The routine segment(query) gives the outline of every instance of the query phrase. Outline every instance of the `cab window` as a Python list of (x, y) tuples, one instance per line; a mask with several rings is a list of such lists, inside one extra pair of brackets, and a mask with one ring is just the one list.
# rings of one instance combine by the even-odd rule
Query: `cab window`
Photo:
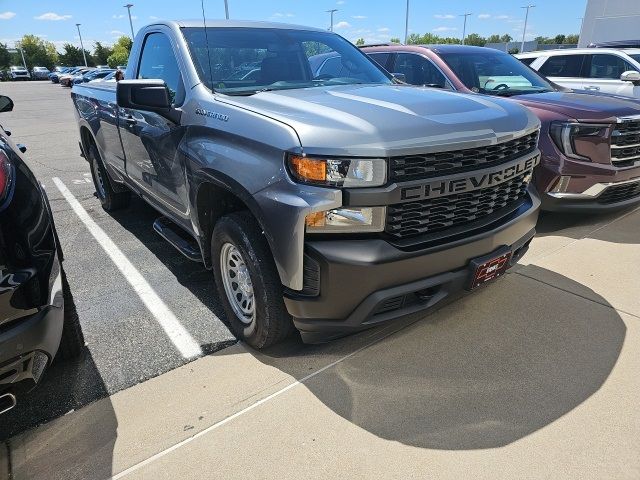
[(619, 80), (621, 75), (626, 71), (637, 70), (623, 59), (615, 55), (607, 54), (595, 54), (590, 55), (591, 59), (590, 67), (588, 71), (588, 78), (607, 79), (614, 79)]
[(556, 55), (548, 58), (540, 68), (539, 71), (542, 75), (549, 77), (581, 77), (582, 66), (585, 59), (585, 55)]
[(405, 75), (407, 83), (414, 85), (424, 85), (442, 88), (449, 88), (448, 83), (445, 77), (431, 61), (417, 54), (403, 53), (399, 53), (396, 57), (394, 71), (396, 73), (401, 73)]

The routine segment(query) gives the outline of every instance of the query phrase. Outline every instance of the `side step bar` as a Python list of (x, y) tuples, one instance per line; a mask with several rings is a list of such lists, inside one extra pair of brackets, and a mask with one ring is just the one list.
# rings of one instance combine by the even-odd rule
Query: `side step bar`
[(0, 415), (9, 411), (15, 407), (17, 403), (15, 395), (11, 393), (7, 393), (0, 395)]
[(180, 227), (165, 217), (159, 217), (153, 224), (154, 230), (162, 237), (172, 245), (187, 258), (192, 261), (202, 263), (203, 261), (200, 249), (195, 239)]

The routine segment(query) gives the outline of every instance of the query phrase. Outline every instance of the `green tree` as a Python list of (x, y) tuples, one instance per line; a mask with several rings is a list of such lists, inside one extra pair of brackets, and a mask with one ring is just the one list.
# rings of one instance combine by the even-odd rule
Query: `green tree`
[(501, 36), (500, 39), (501, 42), (506, 43), (511, 42), (513, 39), (509, 34), (505, 34)]
[(554, 39), (555, 44), (561, 44), (565, 43), (566, 37), (564, 34), (558, 34), (560, 35), (556, 35)]
[(99, 41), (95, 41), (94, 48), (92, 56), (97, 66), (98, 65), (103, 65), (108, 64), (108, 57), (113, 53), (113, 49), (111, 47), (103, 45)]
[(394, 37), (390, 39), (391, 44), (392, 43), (401, 44), (401, 40), (399, 39), (400, 38)]
[(11, 55), (8, 50), (6, 44), (0, 43), (0, 69), (6, 69), (10, 66), (11, 60)]
[(487, 43), (500, 43), (501, 41), (500, 35), (496, 34), (492, 34), (494, 35), (490, 35), (486, 40)]
[(113, 46), (112, 54), (108, 57), (107, 62), (110, 67), (114, 68), (119, 65), (126, 65), (128, 61), (129, 56), (132, 46), (132, 41), (130, 37), (126, 36), (121, 36)]
[(511, 54), (518, 54), (519, 52), (519, 48), (515, 47), (517, 48), (513, 48), (509, 49), (508, 53)]
[(578, 44), (579, 40), (579, 35), (577, 34), (569, 34), (571, 35), (567, 35), (564, 42), (566, 44)]
[(468, 45), (479, 46), (483, 46), (487, 43), (487, 39), (483, 37), (476, 33), (472, 33), (468, 35), (467, 35), (465, 39), (465, 44)]
[(27, 68), (31, 69), (35, 66), (45, 66), (51, 70), (58, 61), (58, 55), (54, 45), (52, 42), (47, 42), (36, 36), (27, 34), (23, 36), (23, 37), (17, 46), (23, 50), (25, 60), (27, 64)]
[(365, 41), (364, 38), (358, 38), (356, 41), (355, 45), (357, 46), (361, 46), (365, 45)]
[[(63, 53), (59, 55), (59, 59), (61, 64), (67, 66), (79, 66), (84, 65), (84, 58), (82, 49), (66, 42), (63, 46)], [(90, 52), (85, 49), (84, 52), (86, 56), (88, 66), (94, 66), (95, 64), (91, 55)]]

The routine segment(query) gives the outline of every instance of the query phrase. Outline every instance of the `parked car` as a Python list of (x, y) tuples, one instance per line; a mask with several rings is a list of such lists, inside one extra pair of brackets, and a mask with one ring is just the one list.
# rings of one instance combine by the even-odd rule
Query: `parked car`
[(640, 48), (633, 49), (587, 48), (585, 49), (569, 49), (544, 51), (520, 54), (516, 57), (544, 76), (558, 84), (571, 89), (581, 89), (636, 98), (640, 98)]
[(73, 77), (73, 85), (77, 84), (84, 83), (88, 82), (92, 80), (101, 79), (113, 73), (114, 75), (116, 70), (111, 69), (101, 70), (97, 69), (88, 72), (80, 76)]
[(399, 45), (361, 48), (386, 69), (404, 74), (408, 83), (491, 97), (505, 97), (531, 109), (542, 122), (540, 145), (542, 159), (534, 174), (534, 183), (542, 195), (542, 208), (548, 210), (602, 211), (640, 203), (640, 103), (630, 99), (573, 91), (552, 84), (505, 52), (473, 46), (430, 46)]
[(21, 80), (30, 80), (31, 77), (28, 71), (24, 67), (16, 66), (11, 66), (9, 72), (9, 76), (12, 81)]
[(93, 67), (85, 67), (63, 75), (60, 77), (59, 82), (62, 87), (72, 87), (74, 79), (79, 78), (81, 79), (84, 74), (91, 72), (95, 70)]
[[(141, 29), (134, 39), (126, 75), (113, 89), (90, 83), (74, 86), (72, 92), (83, 154), (90, 163), (98, 198), (107, 212), (126, 207), (133, 192), (157, 209), (161, 217), (153, 224), (157, 232), (185, 256), (213, 270), (218, 294), (234, 334), (254, 347), (263, 348), (284, 338), (294, 324), (307, 342), (323, 341), (434, 306), (454, 293), (473, 288), (500, 276), (524, 254), (535, 232), (540, 200), (529, 182), (540, 155), (537, 145), (540, 122), (530, 111), (513, 102), (470, 96), (399, 84), (346, 40), (325, 30), (279, 24), (208, 20), (206, 29), (194, 22), (157, 22)], [(313, 50), (336, 51), (347, 69), (341, 77), (312, 77), (308, 57)], [(260, 74), (250, 79), (227, 80), (236, 72), (238, 58), (260, 64)]]
[(84, 67), (64, 67), (59, 69), (59, 71), (51, 73), (49, 77), (53, 84), (54, 83), (59, 83), (59, 80), (61, 76), (68, 74), (72, 74)]
[(114, 82), (116, 81), (115, 76), (117, 72), (117, 70), (113, 70), (105, 76), (101, 78), (97, 78), (89, 80), (89, 83), (102, 82)]
[(32, 68), (32, 78), (35, 80), (45, 80), (49, 78), (50, 71), (45, 67), (39, 67), (37, 66)]
[[(25, 148), (10, 139), (10, 134), (0, 126), (0, 415), (15, 407), (18, 398), (37, 384), (55, 357), (70, 358), (80, 355), (83, 349), (84, 341), (78, 318), (73, 308), (69, 288), (62, 266), (63, 256), (46, 194), (22, 158)], [(7, 96), (0, 96), (0, 112), (12, 111), (13, 103)]]

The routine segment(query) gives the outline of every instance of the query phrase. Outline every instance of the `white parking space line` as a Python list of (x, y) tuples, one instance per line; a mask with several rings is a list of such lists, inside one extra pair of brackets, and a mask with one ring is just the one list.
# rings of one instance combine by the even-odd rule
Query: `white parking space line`
[(178, 320), (173, 313), (157, 294), (146, 280), (102, 229), (100, 228), (59, 178), (53, 177), (53, 182), (76, 214), (123, 275), (161, 327), (183, 357), (188, 359), (203, 355), (199, 345)]

